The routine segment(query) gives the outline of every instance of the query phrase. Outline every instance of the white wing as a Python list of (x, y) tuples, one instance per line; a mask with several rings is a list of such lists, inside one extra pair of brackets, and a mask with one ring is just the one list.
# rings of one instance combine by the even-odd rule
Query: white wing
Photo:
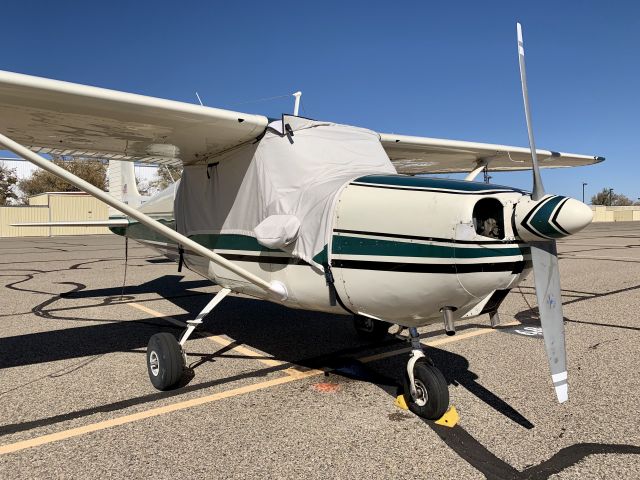
[[(469, 172), (477, 167), (479, 161), (487, 161), (490, 171), (510, 171), (531, 169), (531, 154), (529, 148), (451, 140), (422, 137), (417, 137), (388, 134), (380, 134), (383, 146), (399, 173), (410, 174)], [(601, 162), (605, 159), (601, 157), (555, 152), (546, 150), (536, 149), (541, 168), (550, 168), (571, 167), (589, 165)]]
[(36, 152), (75, 156), (108, 158), (170, 164), (189, 163), (203, 161), (225, 150), (256, 138), (264, 131), (268, 122), (267, 117), (242, 113), (94, 87), (14, 73), (0, 71), (0, 131)]
[[(75, 156), (171, 164), (203, 162), (228, 149), (256, 138), (263, 133), (269, 121), (265, 117), (71, 83), (14, 73), (0, 71), (0, 132), (36, 152)], [(528, 148), (388, 134), (381, 134), (381, 142), (399, 172), (407, 174), (468, 172), (477, 167), (478, 160), (488, 161), (491, 171), (523, 170), (531, 168)], [(602, 157), (569, 154), (537, 150), (542, 167), (563, 167), (587, 165), (603, 161)]]

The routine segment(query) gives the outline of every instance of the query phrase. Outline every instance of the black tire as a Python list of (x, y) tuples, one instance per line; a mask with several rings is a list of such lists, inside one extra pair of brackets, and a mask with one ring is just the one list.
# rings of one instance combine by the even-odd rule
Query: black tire
[(417, 391), (422, 397), (415, 401), (410, 394), (409, 378), (405, 372), (404, 381), (404, 395), (407, 405), (412, 412), (421, 417), (430, 420), (436, 420), (442, 417), (446, 412), (449, 406), (449, 394), (448, 385), (443, 375), (439, 370), (424, 359), (419, 359), (414, 366), (414, 377)]
[(161, 390), (167, 390), (176, 386), (182, 377), (184, 368), (182, 350), (176, 338), (172, 334), (165, 332), (161, 332), (153, 335), (150, 339), (147, 348), (147, 360), (148, 374), (151, 382), (156, 389)]
[(358, 336), (367, 341), (378, 341), (382, 340), (387, 336), (390, 325), (389, 323), (372, 319), (361, 315), (354, 315), (353, 319), (354, 323), (354, 327)]

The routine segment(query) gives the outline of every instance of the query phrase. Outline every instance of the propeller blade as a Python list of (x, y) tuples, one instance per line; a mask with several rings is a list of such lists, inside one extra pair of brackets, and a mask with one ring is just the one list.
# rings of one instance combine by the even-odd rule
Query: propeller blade
[(558, 263), (556, 245), (555, 241), (530, 243), (536, 291), (544, 340), (553, 382), (558, 401), (563, 404), (568, 398), (568, 391), (564, 326)]
[(517, 23), (518, 52), (521, 84), (528, 135), (531, 152), (533, 169), (533, 184), (532, 199), (537, 201), (543, 197), (545, 193), (540, 174), (532, 126), (531, 116), (528, 95), (528, 91), (526, 77), (526, 71), (524, 51), (522, 31), (521, 23)]

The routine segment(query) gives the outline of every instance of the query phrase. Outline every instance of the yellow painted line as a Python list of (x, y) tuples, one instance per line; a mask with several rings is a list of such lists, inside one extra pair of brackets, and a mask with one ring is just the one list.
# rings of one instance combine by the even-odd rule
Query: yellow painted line
[[(264, 365), (273, 366), (279, 366), (284, 364), (285, 362), (279, 360), (264, 358), (264, 356), (253, 350), (242, 345), (237, 345), (231, 349), (240, 354), (249, 358), (254, 358)], [(209, 334), (209, 333), (201, 329), (200, 333), (204, 333), (203, 337), (221, 346), (225, 347), (234, 343), (234, 341), (228, 338), (218, 335)]]
[[(499, 331), (499, 329), (487, 328), (476, 330), (470, 332), (458, 334), (453, 336), (437, 339), (424, 344), (428, 346), (437, 346), (452, 343), (466, 339)], [(400, 349), (376, 354), (360, 358), (359, 361), (366, 363), (378, 360), (395, 356), (403, 353), (407, 353), (411, 351), (411, 347), (407, 347)]]
[(561, 259), (584, 259), (607, 260), (611, 260), (632, 261), (636, 261), (640, 260), (640, 257), (632, 257), (604, 256), (588, 255), (584, 255), (564, 254), (560, 253)]
[(168, 315), (165, 315), (157, 311), (147, 307), (138, 303), (128, 303), (127, 306), (132, 307), (139, 310), (158, 318), (161, 318), (177, 326), (186, 327), (186, 323)]
[[(250, 358), (254, 358), (261, 363), (268, 366), (279, 366), (284, 364), (285, 362), (273, 359), (260, 358), (262, 355), (242, 345), (237, 345), (231, 349), (242, 355)], [(138, 303), (130, 303), (126, 305), (144, 312), (157, 318), (162, 318), (175, 325), (183, 327), (186, 327), (186, 323), (157, 311)], [(219, 335), (215, 335), (199, 328), (195, 333), (213, 342), (222, 347), (226, 347), (234, 343), (234, 341)], [(288, 369), (282, 371), (289, 374)]]
[(173, 404), (87, 425), (6, 445), (0, 446), (0, 455), (6, 454), (63, 440), (110, 428), (174, 412), (253, 392), (317, 375), (324, 372), (317, 370), (312, 370), (308, 372), (302, 372), (297, 376), (284, 376), (263, 382), (229, 390), (198, 398), (179, 402)]
[[(302, 370), (303, 367), (293, 367), (285, 370), (289, 375), (258, 383), (168, 405), (75, 428), (5, 445), (0, 446), (0, 455), (17, 452), (22, 450), (39, 446), (134, 422), (198, 406), (284, 384), (326, 373), (318, 369)], [(429, 346), (436, 346), (451, 343), (497, 331), (498, 329), (487, 328), (453, 336), (434, 340), (425, 344)], [(361, 362), (366, 363), (408, 352), (411, 348), (404, 348), (359, 358)], [(178, 324), (184, 325), (184, 323), (172, 317), (165, 316), (153, 310), (138, 304), (128, 304), (152, 315), (170, 319)]]

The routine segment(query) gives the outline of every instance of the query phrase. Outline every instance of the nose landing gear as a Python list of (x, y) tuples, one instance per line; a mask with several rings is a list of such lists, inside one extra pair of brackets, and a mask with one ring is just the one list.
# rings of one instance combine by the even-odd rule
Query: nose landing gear
[(416, 328), (409, 328), (412, 349), (404, 378), (404, 395), (407, 406), (415, 414), (425, 419), (436, 420), (442, 417), (446, 412), (449, 406), (449, 394), (447, 382), (442, 374), (425, 355), (420, 342), (419, 335)]

